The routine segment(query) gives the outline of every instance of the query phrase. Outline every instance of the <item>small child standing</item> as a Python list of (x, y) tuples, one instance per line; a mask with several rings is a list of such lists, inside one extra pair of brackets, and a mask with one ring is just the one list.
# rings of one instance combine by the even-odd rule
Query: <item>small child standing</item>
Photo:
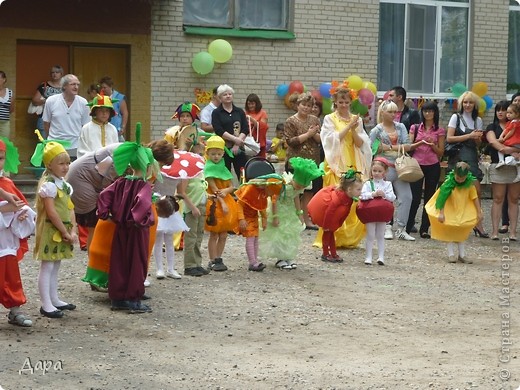
[(279, 122), (276, 126), (276, 136), (272, 138), (271, 148), (269, 152), (276, 156), (276, 161), (281, 162), (285, 161), (286, 157), (286, 153), (288, 146), (284, 136), (284, 124)]
[(343, 259), (337, 255), (334, 233), (343, 223), (348, 216), (353, 202), (360, 196), (362, 183), (358, 176), (358, 172), (351, 169), (341, 176), (339, 185), (322, 188), (319, 192), (314, 195), (308, 205), (309, 214), (314, 224), (315, 224), (323, 229), (322, 246), (322, 261), (336, 263), (343, 262)]
[(225, 152), (225, 141), (219, 136), (212, 136), (207, 140), (206, 147), (206, 154), (207, 158), (204, 173), (208, 185), (207, 192), (210, 199), (206, 205), (206, 219), (205, 230), (210, 232), (208, 243), (209, 262), (208, 266), (210, 270), (217, 271), (226, 271), (228, 268), (223, 262), (222, 256), (229, 231), (238, 232), (238, 222), (239, 218), (237, 205), (231, 194), (235, 191), (232, 182), (232, 174), (226, 167), (223, 157)]
[[(464, 244), (472, 230), (482, 217), (482, 212), (474, 183), (475, 178), (469, 170), (469, 165), (464, 162), (458, 162), (455, 167), (447, 176), (445, 181), (428, 202), (425, 207), (431, 223), (432, 238), (438, 240), (447, 242), (448, 250), (448, 263), (454, 263), (458, 262), (471, 264), (472, 260), (468, 259), (465, 254), (465, 248)], [(457, 258), (454, 252), (455, 244), (457, 244), (459, 253)]]
[[(205, 179), (203, 170), (194, 177), (189, 179), (181, 179), (177, 189), (177, 194), (183, 199), (185, 207), (183, 212), (184, 214), (184, 220), (189, 229), (184, 236), (184, 246), (183, 250), (184, 258), (184, 275), (199, 277), (211, 273), (206, 268), (202, 267), (202, 260), (201, 247), (204, 235), (206, 204), (207, 197), (206, 192), (208, 184)], [(202, 155), (204, 152), (204, 144), (198, 143), (195, 145), (190, 145), (191, 152)]]
[(100, 219), (105, 220), (111, 218), (116, 225), (112, 244), (110, 260), (110, 270), (108, 282), (108, 293), (112, 303), (111, 310), (126, 310), (132, 313), (143, 313), (153, 311), (150, 307), (141, 303), (144, 292), (144, 283), (147, 273), (150, 239), (150, 227), (155, 223), (152, 208), (152, 188), (148, 180), (154, 174), (153, 170), (159, 171), (153, 156), (152, 150), (141, 145), (140, 141), (142, 124), (138, 123), (136, 130), (136, 142), (126, 142), (122, 144), (113, 153), (114, 168), (119, 176), (123, 175), (130, 165), (132, 174), (121, 177), (100, 193), (98, 200), (98, 214)]
[[(156, 265), (156, 275), (157, 279), (164, 279), (166, 277), (174, 279), (182, 279), (181, 275), (175, 270), (175, 257), (173, 243), (173, 233), (181, 231), (187, 231), (189, 229), (178, 212), (180, 206), (172, 195), (163, 196), (154, 203), (157, 211), (158, 219), (154, 249), (154, 254)], [(167, 263), (167, 270), (165, 275), (163, 268), (163, 245), (164, 243)]]
[[(508, 106), (506, 114), (508, 121), (504, 130), (497, 141), (507, 146), (518, 148), (520, 153), (520, 105), (513, 103)], [(495, 168), (499, 168), (505, 165), (512, 165), (517, 167), (517, 175), (513, 183), (520, 182), (520, 161), (516, 160), (513, 156), (504, 157), (504, 153), (498, 152), (499, 161)]]
[(201, 109), (196, 105), (187, 101), (177, 107), (174, 114), (170, 119), (178, 119), (180, 124), (169, 128), (165, 131), (165, 140), (172, 144), (176, 145), (176, 149), (187, 150), (186, 143), (193, 134), (194, 126), (191, 126), (195, 121), (199, 119), (198, 115)]
[(92, 121), (84, 125), (80, 133), (78, 144), (77, 157), (79, 158), (89, 152), (96, 151), (108, 145), (119, 142), (118, 132), (115, 126), (110, 123), (110, 119), (116, 115), (113, 105), (117, 100), (111, 101), (110, 97), (98, 94), (88, 105), (91, 107), (90, 112), (90, 116), (92, 116)]
[[(393, 212), (393, 206), (392, 202), (396, 199), (391, 182), (384, 180), (388, 167), (388, 162), (383, 157), (376, 157), (373, 161), (371, 167), (371, 175), (372, 179), (365, 182), (362, 189), (360, 198), (362, 202), (378, 198), (385, 199), (389, 204)], [(373, 215), (374, 222), (365, 222), (366, 232), (366, 254), (364, 263), (367, 265), (372, 265), (372, 255), (374, 240), (377, 241), (378, 253), (378, 257), (377, 264), (384, 265), (385, 240), (384, 237), (385, 230), (388, 219), (381, 212), (379, 216)]]
[(0, 190), (14, 194), (21, 200), (14, 203), (8, 203), (2, 194), (0, 194), (0, 284), (0, 304), (10, 310), (8, 314), (8, 323), (24, 327), (32, 327), (32, 322), (28, 316), (22, 312), (21, 306), (26, 303), (26, 298), (24, 293), (20, 274), (19, 263), (28, 250), (27, 237), (34, 232), (36, 214), (28, 205), (23, 195), (16, 187), (11, 179), (3, 175), (4, 172), (11, 173), (18, 173), (17, 167), (20, 163), (18, 159), (18, 152), (15, 146), (6, 138), (1, 138), (0, 143)]
[(271, 205), (273, 210), (273, 214), (276, 215), (276, 207), (277, 199), (283, 187), (283, 178), (275, 173), (254, 178), (242, 184), (235, 194), (238, 200), (238, 206), (242, 209), (242, 213), (239, 212), (239, 226), (241, 234), (246, 238), (246, 251), (249, 265), (248, 266), (249, 271), (261, 272), (266, 266), (258, 260), (259, 244), (259, 216), (260, 214), (263, 230), (267, 229), (267, 217), (268, 199), (271, 198)]
[(316, 163), (312, 160), (299, 157), (292, 157), (289, 162), (295, 173), (284, 173), (283, 177), (285, 184), (283, 193), (279, 196), (275, 206), (275, 212), (268, 212), (268, 226), (266, 230), (260, 231), (259, 240), (259, 247), (260, 255), (267, 258), (277, 258), (276, 267), (282, 269), (291, 270), (297, 268), (295, 261), (301, 241), (301, 233), (305, 228), (300, 202), (300, 197), (303, 193), (304, 189), (315, 179), (323, 175), (323, 171), (317, 167)]
[(40, 312), (43, 316), (51, 318), (60, 318), (64, 315), (63, 310), (74, 310), (76, 305), (61, 300), (58, 294), (58, 274), (62, 259), (73, 259), (73, 245), (77, 240), (74, 206), (71, 200), (72, 188), (64, 179), (69, 169), (70, 158), (63, 145), (59, 142), (42, 140), (30, 161), (36, 166), (41, 166), (42, 159), (46, 168), (38, 184), (36, 203), (36, 233), (34, 251), (34, 257), (41, 262), (38, 280), (38, 284), (41, 302)]

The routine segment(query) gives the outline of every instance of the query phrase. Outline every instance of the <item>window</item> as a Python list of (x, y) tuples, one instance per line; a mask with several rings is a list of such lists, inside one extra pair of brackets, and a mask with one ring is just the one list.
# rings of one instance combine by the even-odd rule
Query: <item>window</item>
[(402, 85), (408, 92), (426, 95), (449, 93), (449, 88), (456, 83), (467, 84), (469, 20), (469, 0), (441, 1), (381, 0), (380, 4), (378, 68), (378, 90), (387, 90), (397, 85)]
[(274, 32), (273, 37), (277, 37), (275, 32), (288, 33), (293, 11), (293, 0), (192, 0), (183, 2), (183, 21), (185, 31), (189, 33), (206, 32), (210, 34), (213, 29), (219, 29), (219, 35), (254, 36), (254, 31), (263, 32), (259, 37), (264, 37), (265, 32)]
[(517, 1), (510, 0), (509, 15), (509, 25), (508, 48), (507, 89), (507, 93), (515, 93), (520, 90), (520, 15), (520, 6)]

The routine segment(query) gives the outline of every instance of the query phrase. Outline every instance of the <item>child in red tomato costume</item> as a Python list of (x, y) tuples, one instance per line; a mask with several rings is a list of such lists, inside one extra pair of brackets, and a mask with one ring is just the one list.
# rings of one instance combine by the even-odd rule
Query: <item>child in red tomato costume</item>
[(342, 175), (339, 186), (331, 186), (323, 188), (316, 194), (312, 198), (308, 205), (308, 211), (314, 224), (319, 226), (323, 229), (322, 248), (321, 260), (335, 263), (344, 261), (337, 254), (335, 242), (334, 233), (343, 223), (350, 213), (352, 202), (358, 198), (361, 192), (362, 183), (354, 170), (350, 170)]

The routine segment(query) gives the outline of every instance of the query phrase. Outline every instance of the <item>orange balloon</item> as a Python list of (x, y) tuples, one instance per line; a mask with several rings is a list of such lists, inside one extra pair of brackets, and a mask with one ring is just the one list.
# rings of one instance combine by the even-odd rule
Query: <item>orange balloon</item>
[(293, 95), (298, 94), (296, 93), (293, 94), (289, 93), (284, 97), (284, 103), (286, 107), (292, 110), (295, 110), (294, 104), (291, 101), (291, 100), (295, 102), (295, 100), (293, 97)]

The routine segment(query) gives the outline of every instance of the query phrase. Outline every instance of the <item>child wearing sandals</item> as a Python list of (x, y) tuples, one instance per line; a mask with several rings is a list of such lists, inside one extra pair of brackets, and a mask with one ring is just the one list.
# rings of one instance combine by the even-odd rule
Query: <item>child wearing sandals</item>
[(231, 194), (235, 191), (232, 182), (232, 174), (226, 167), (223, 157), (225, 152), (225, 141), (219, 136), (211, 136), (206, 143), (206, 164), (204, 170), (204, 175), (208, 184), (207, 190), (208, 196), (208, 200), (206, 204), (206, 217), (205, 230), (210, 232), (210, 236), (208, 241), (209, 269), (218, 272), (226, 271), (229, 268), (223, 263), (222, 255), (225, 248), (228, 232), (231, 231), (238, 233), (238, 207)]
[[(158, 219), (155, 242), (153, 251), (156, 264), (156, 273), (157, 279), (163, 279), (166, 277), (174, 279), (181, 279), (182, 277), (175, 269), (175, 256), (173, 244), (173, 234), (176, 232), (190, 230), (178, 212), (180, 206), (172, 195), (162, 196), (162, 197), (154, 203), (157, 211)], [(163, 269), (163, 244), (164, 244), (167, 263), (167, 268), (166, 275)]]
[(62, 318), (65, 310), (74, 310), (76, 305), (62, 301), (58, 294), (58, 274), (62, 259), (73, 259), (73, 243), (78, 241), (73, 203), (71, 202), (72, 187), (64, 179), (69, 169), (70, 158), (63, 145), (59, 142), (43, 140), (38, 132), (41, 143), (37, 145), (31, 161), (36, 166), (41, 166), (42, 159), (46, 168), (38, 184), (36, 203), (36, 233), (34, 251), (34, 257), (41, 262), (38, 280), (38, 285), (41, 302), (40, 313), (44, 316), (50, 318)]
[[(19, 267), (19, 262), (28, 250), (27, 237), (34, 232), (36, 213), (30, 209), (23, 195), (9, 178), (4, 176), (4, 172), (9, 173), (18, 173), (17, 167), (20, 163), (18, 159), (18, 151), (8, 139), (1, 137), (0, 142), (0, 261), (0, 304), (10, 310), (8, 314), (8, 323), (24, 327), (33, 326), (30, 318), (22, 312), (21, 306), (27, 302), (23, 289)], [(15, 194), (19, 200), (14, 202), (7, 202), (8, 194)]]
[[(391, 182), (383, 180), (388, 168), (388, 161), (384, 158), (380, 157), (376, 157), (371, 164), (371, 180), (366, 181), (362, 188), (360, 198), (362, 202), (373, 199), (380, 198), (392, 202), (396, 199)], [(384, 236), (386, 225), (388, 218), (381, 214), (373, 217), (374, 222), (365, 222), (366, 234), (365, 244), (366, 250), (366, 254), (364, 264), (368, 265), (372, 265), (372, 253), (374, 244), (374, 240), (377, 241), (378, 253), (378, 257), (377, 264), (384, 265), (384, 261), (385, 241)], [(390, 205), (393, 212), (393, 205), (389, 204)]]
[(295, 173), (284, 173), (283, 176), (285, 184), (284, 190), (277, 200), (272, 212), (268, 211), (268, 224), (266, 230), (260, 231), (259, 240), (259, 252), (262, 257), (269, 258), (277, 258), (276, 267), (281, 269), (290, 270), (297, 268), (297, 264), (294, 261), (298, 253), (299, 246), (301, 242), (301, 233), (305, 228), (303, 214), (300, 203), (300, 197), (303, 193), (304, 189), (315, 179), (323, 175), (323, 171), (317, 167), (316, 163), (312, 160), (299, 157), (292, 157), (289, 162)]
[(322, 261), (336, 263), (343, 262), (343, 259), (337, 255), (334, 233), (343, 223), (349, 215), (352, 204), (361, 194), (362, 183), (358, 176), (358, 172), (351, 169), (342, 175), (338, 186), (330, 186), (323, 188), (317, 193), (313, 197), (308, 205), (308, 209), (312, 222), (323, 229), (322, 246)]
[[(482, 218), (482, 212), (474, 183), (475, 178), (469, 170), (469, 165), (462, 161), (457, 163), (454, 169), (447, 176), (444, 182), (425, 206), (431, 225), (432, 238), (438, 240), (447, 242), (448, 252), (448, 263), (462, 262), (461, 263), (471, 264), (472, 260), (467, 258), (465, 254), (465, 247), (464, 243), (475, 226)], [(455, 246), (458, 246), (458, 257), (455, 256)]]
[(276, 214), (276, 207), (277, 199), (283, 187), (283, 178), (279, 175), (273, 173), (249, 179), (246, 177), (247, 182), (243, 183), (235, 193), (239, 207), (242, 211), (243, 217), (239, 219), (239, 227), (241, 235), (246, 238), (246, 251), (248, 259), (248, 271), (262, 272), (265, 267), (263, 263), (258, 260), (259, 244), (259, 216), (260, 216), (263, 230), (267, 229), (267, 217), (268, 199), (271, 198), (271, 206), (273, 210), (273, 214)]

